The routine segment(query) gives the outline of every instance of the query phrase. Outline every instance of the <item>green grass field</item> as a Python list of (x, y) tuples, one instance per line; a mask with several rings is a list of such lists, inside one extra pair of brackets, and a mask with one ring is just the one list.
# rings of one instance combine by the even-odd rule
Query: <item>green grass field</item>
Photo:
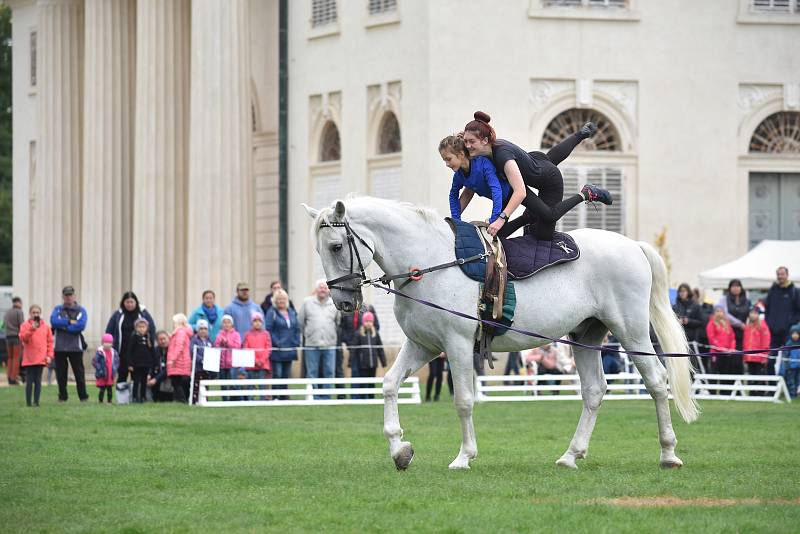
[(382, 434), (382, 406), (211, 409), (173, 405), (113, 406), (55, 402), (55, 387), (44, 389), (42, 408), (25, 408), (22, 387), (0, 390), (0, 434), (3, 448), (0, 488), (2, 531), (103, 532), (263, 532), (393, 532), (397, 531), (476, 532), (800, 532), (800, 446), (800, 406), (706, 401), (702, 418), (695, 424), (674, 423), (685, 468), (675, 471), (659, 470), (655, 414), (651, 402), (614, 400), (603, 405), (588, 456), (577, 472), (553, 466), (572, 436), (581, 406), (576, 401), (478, 404), (475, 415), (480, 455), (469, 472), (452, 472), (447, 469), (460, 444), (459, 424), (450, 402), (401, 407), (401, 421), (417, 455), (408, 472), (395, 471)]

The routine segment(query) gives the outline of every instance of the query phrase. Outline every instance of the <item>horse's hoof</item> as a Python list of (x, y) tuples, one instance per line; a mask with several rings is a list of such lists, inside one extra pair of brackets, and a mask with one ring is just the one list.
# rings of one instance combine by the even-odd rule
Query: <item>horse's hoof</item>
[(469, 459), (467, 456), (458, 455), (454, 461), (449, 464), (448, 468), (452, 470), (470, 470)]
[(672, 459), (666, 460), (662, 460), (660, 463), (660, 467), (663, 469), (680, 469), (683, 465), (682, 461), (676, 457)]
[(573, 458), (565, 457), (561, 457), (556, 461), (556, 465), (560, 467), (566, 468), (573, 469), (577, 470), (578, 468)]
[(412, 445), (408, 442), (404, 442), (398, 452), (393, 458), (395, 465), (397, 470), (404, 470), (408, 468), (414, 457), (414, 453)]

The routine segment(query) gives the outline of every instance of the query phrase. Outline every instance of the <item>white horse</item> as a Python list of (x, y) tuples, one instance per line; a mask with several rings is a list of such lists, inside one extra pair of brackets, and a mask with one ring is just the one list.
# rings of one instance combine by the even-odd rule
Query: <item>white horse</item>
[[(514, 327), (556, 338), (568, 335), (586, 345), (600, 345), (609, 329), (628, 351), (655, 352), (648, 333), (651, 321), (665, 352), (687, 353), (689, 344), (669, 304), (667, 274), (663, 260), (651, 246), (608, 231), (581, 229), (570, 233), (582, 251), (578, 260), (549, 268), (526, 280), (514, 282), (517, 300)], [(325, 273), (332, 282), (331, 296), (339, 309), (350, 312), (362, 304), (360, 285), (363, 271), (373, 260), (388, 275), (406, 272), (412, 267), (425, 268), (454, 260), (454, 236), (448, 224), (433, 211), (408, 204), (361, 196), (319, 211), (303, 205), (314, 221), (313, 231)], [(417, 303), (405, 298), (395, 297), (394, 314), (407, 339), (384, 379), (384, 431), (396, 468), (405, 470), (413, 458), (412, 444), (402, 439), (397, 400), (399, 384), (443, 351), (448, 355), (454, 386), (454, 399), (462, 430), (461, 448), (449, 468), (469, 470), (469, 462), (478, 455), (473, 420), (473, 348), (476, 323)], [(692, 396), (689, 359), (667, 358), (666, 370), (655, 356), (632, 356), (655, 403), (661, 449), (660, 466), (669, 468), (683, 466), (675, 451), (677, 441), (671, 423), (667, 384), (668, 376), (675, 405), (685, 421), (693, 422), (700, 412)], [(584, 459), (606, 387), (599, 351), (577, 348), (574, 352), (583, 401), (582, 413), (570, 445), (556, 464), (576, 469), (576, 459)], [(458, 267), (425, 274), (421, 280), (408, 283), (403, 290), (407, 294), (474, 316), (479, 292), (478, 283), (468, 278)], [(492, 340), (493, 351), (519, 351), (543, 345), (549, 341), (509, 332)]]

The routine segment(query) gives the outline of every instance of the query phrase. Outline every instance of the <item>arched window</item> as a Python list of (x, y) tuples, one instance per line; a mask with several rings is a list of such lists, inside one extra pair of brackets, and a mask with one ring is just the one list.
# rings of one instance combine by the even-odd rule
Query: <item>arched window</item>
[(750, 140), (749, 153), (790, 154), (800, 154), (800, 112), (777, 112), (764, 119), (755, 130)]
[(333, 121), (328, 121), (323, 128), (320, 144), (319, 155), (319, 162), (339, 161), (341, 158), (341, 148), (339, 131), (336, 125)]
[(621, 145), (619, 133), (611, 121), (604, 115), (596, 110), (572, 108), (557, 115), (548, 125), (545, 130), (540, 144), (543, 149), (548, 149), (554, 146), (570, 135), (578, 131), (588, 121), (594, 122), (598, 128), (597, 133), (590, 139), (584, 140), (575, 150), (621, 151)]
[(389, 154), (401, 152), (402, 148), (400, 128), (398, 121), (395, 114), (391, 112), (387, 112), (382, 119), (378, 131), (378, 154)]

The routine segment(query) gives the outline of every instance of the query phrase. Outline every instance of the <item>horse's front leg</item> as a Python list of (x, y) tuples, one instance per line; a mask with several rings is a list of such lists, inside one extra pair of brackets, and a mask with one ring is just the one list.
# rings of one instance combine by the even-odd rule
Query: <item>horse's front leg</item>
[(405, 470), (413, 459), (414, 452), (410, 442), (402, 441), (403, 433), (399, 420), (398, 402), (398, 391), (402, 382), (432, 359), (434, 355), (411, 340), (406, 340), (403, 344), (396, 360), (384, 377), (383, 382), (384, 408), (384, 434), (388, 441), (390, 454), (398, 470)]
[(477, 457), (477, 442), (472, 417), (474, 398), (474, 383), (472, 345), (470, 340), (457, 346), (448, 347), (448, 357), (454, 389), (454, 403), (460, 419), (462, 434), (462, 441), (458, 456), (449, 464), (449, 469), (470, 469), (469, 461)]

